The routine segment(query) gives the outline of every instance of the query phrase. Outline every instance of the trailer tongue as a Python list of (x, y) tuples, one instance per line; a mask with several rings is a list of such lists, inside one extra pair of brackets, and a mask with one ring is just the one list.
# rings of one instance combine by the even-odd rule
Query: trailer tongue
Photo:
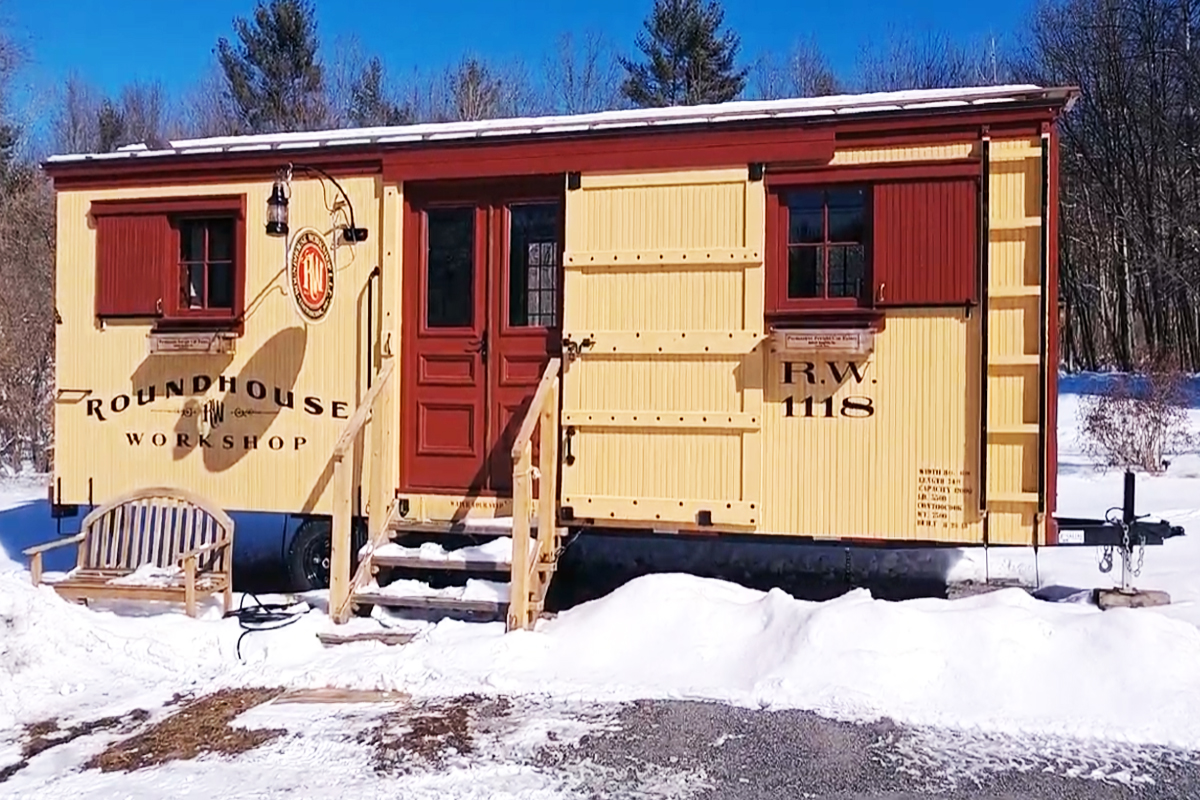
[[(1117, 548), (1122, 560), (1122, 574), (1120, 590), (1097, 590), (1095, 600), (1103, 607), (1119, 605), (1128, 606), (1161, 605), (1169, 602), (1169, 596), (1164, 592), (1134, 589), (1131, 581), (1141, 573), (1145, 545), (1162, 545), (1167, 539), (1184, 535), (1184, 529), (1165, 520), (1149, 521), (1146, 514), (1139, 518), (1135, 513), (1135, 475), (1128, 470), (1124, 476), (1123, 507), (1109, 509), (1104, 520), (1067, 517), (1056, 517), (1059, 546), (1097, 546), (1105, 548), (1099, 568), (1104, 573), (1111, 571), (1113, 564), (1113, 550)], [(1138, 548), (1137, 564), (1133, 563), (1133, 549)]]

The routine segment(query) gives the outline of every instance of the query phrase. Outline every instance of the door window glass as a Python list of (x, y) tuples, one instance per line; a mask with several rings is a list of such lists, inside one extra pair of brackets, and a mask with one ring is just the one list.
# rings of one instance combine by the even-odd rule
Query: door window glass
[(429, 328), (473, 327), (475, 306), (474, 287), (475, 207), (454, 208), (433, 209), (427, 210), (426, 305), (426, 323)]
[(559, 207), (557, 203), (536, 203), (510, 206), (509, 256), (508, 271), (509, 295), (509, 325), (515, 327), (557, 327), (559, 275)]

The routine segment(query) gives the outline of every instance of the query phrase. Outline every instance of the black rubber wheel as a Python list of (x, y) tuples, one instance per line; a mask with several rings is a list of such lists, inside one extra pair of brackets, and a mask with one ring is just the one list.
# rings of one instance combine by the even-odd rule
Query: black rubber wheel
[[(329, 588), (331, 548), (331, 520), (314, 517), (303, 522), (297, 530), (289, 546), (286, 563), (288, 581), (295, 591), (311, 591)], [(366, 528), (356, 521), (352, 533), (352, 571), (357, 568), (359, 551), (366, 542)]]

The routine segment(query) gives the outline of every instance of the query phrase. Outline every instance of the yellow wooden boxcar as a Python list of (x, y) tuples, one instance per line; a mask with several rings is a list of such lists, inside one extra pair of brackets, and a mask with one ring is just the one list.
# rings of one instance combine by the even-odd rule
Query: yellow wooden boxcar
[[(57, 191), (57, 382), (54, 505), (92, 505), (145, 484), (179, 484), (230, 508), (363, 520), (374, 544), (406, 526), (444, 529), (467, 518), (511, 518), (540, 530), (602, 527), (924, 543), (1054, 544), (1057, 119), (1076, 96), (1073, 89), (1003, 86), (611, 112), (576, 116), (176, 141), (167, 149), (53, 157), (46, 164)], [(556, 554), (542, 543), (520, 581), (545, 581)], [(351, 556), (335, 535), (333, 589), (344, 594)]]

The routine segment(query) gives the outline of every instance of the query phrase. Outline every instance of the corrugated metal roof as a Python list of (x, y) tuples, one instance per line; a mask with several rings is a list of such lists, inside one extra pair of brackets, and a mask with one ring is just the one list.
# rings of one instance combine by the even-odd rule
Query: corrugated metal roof
[(47, 159), (51, 163), (157, 157), (173, 155), (231, 152), (246, 152), (378, 144), (392, 144), (577, 133), (620, 129), (711, 124), (768, 119), (807, 118), (953, 108), (1046, 99), (1070, 101), (1078, 92), (1069, 88), (1045, 88), (1034, 85), (998, 86), (905, 91), (763, 101), (738, 101), (716, 104), (597, 112), (586, 114), (332, 130), (204, 138), (171, 141), (169, 148), (154, 150), (135, 144), (112, 153), (56, 155)]

